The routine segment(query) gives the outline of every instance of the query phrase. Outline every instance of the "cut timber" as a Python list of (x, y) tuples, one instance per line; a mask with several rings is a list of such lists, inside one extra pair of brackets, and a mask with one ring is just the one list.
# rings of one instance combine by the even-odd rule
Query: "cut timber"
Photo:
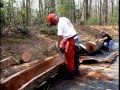
[[(55, 74), (57, 70), (55, 70), (59, 68), (57, 67), (62, 67), (60, 66), (64, 64), (64, 57), (56, 55), (52, 57), (45, 59), (42, 63), (41, 61), (34, 65), (30, 67), (15, 74), (7, 78), (1, 82), (0, 87), (2, 90), (19, 90), (17, 89), (22, 90), (24, 89), (32, 83), (39, 78), (39, 84), (43, 82), (44, 80), (48, 78), (52, 75), (53, 75), (53, 70)], [(59, 59), (57, 58), (59, 57)]]
[(111, 52), (106, 52), (103, 54), (101, 54), (93, 56), (80, 56), (80, 63), (85, 64), (83, 63), (92, 64), (90, 63), (95, 61), (98, 62), (103, 62), (112, 63), (112, 62), (115, 58), (116, 57), (120, 54), (119, 53), (118, 51), (115, 51)]
[(18, 72), (28, 68), (38, 63), (39, 62), (41, 61), (39, 60), (35, 60), (28, 63), (25, 63), (17, 65), (6, 67), (8, 68), (1, 69), (1, 76), (0, 80), (2, 81), (9, 77), (10, 76)]
[(7, 58), (6, 58), (0, 61), (0, 65), (1, 69), (6, 68), (10, 66), (18, 64), (15, 60), (15, 58), (14, 60), (12, 56)]
[(22, 52), (21, 58), (22, 62), (26, 62), (25, 63), (30, 61), (31, 59), (31, 54), (28, 52), (24, 52), (23, 54)]
[(98, 50), (102, 47), (103, 41), (98, 42), (100, 41), (96, 42), (90, 41), (86, 43), (86, 51), (90, 52), (94, 52)]
[(110, 55), (104, 59), (104, 62), (112, 63), (115, 58), (115, 57), (119, 56), (119, 52), (117, 51), (112, 53)]
[(94, 41), (88, 41), (90, 42), (86, 43), (86, 50), (89, 52), (94, 52), (100, 49), (101, 48), (104, 41), (105, 39), (106, 41), (107, 37), (101, 39), (97, 39), (97, 40), (93, 42)]

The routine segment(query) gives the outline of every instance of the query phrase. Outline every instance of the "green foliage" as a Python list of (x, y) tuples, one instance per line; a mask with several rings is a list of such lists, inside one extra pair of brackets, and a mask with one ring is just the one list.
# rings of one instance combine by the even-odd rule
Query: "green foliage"
[(23, 25), (21, 28), (17, 28), (18, 31), (24, 35), (28, 35), (30, 32), (30, 31), (27, 27), (23, 27)]
[(4, 25), (12, 24), (11, 23), (9, 20), (10, 14), (11, 16), (11, 17), (12, 21), (11, 19), (12, 23), (13, 23), (13, 18), (17, 16), (12, 16), (12, 15), (16, 8), (13, 6), (11, 5), (17, 2), (15, 1), (17, 0), (9, 0), (11, 1), (7, 0), (2, 1), (4, 0), (0, 1), (4, 4), (3, 9), (2, 7), (0, 12), (1, 16), (1, 20), (3, 24), (4, 22)]
[(90, 17), (87, 22), (84, 22), (88, 24), (93, 24), (94, 25), (99, 23), (99, 18), (96, 16), (92, 17)]
[(1, 42), (7, 45), (10, 45), (23, 43), (26, 38), (27, 37), (19, 35), (14, 37), (5, 38), (5, 40), (3, 39), (2, 38)]
[(5, 15), (4, 10), (5, 9), (1, 8), (0, 15), (0, 22), (2, 26), (5, 24)]
[(76, 8), (74, 7), (73, 6), (72, 0), (58, 0), (56, 1), (57, 5), (56, 3), (57, 7), (56, 12), (59, 14), (57, 15), (69, 17), (71, 14), (71, 9)]
[(57, 34), (56, 30), (57, 32), (57, 27), (56, 26), (52, 26), (49, 30), (50, 30), (50, 33), (48, 34), (55, 35)]
[(115, 25), (118, 24), (119, 16), (118, 14), (120, 14), (116, 11), (118, 10), (114, 10), (113, 14), (109, 19), (109, 24)]
[(39, 31), (43, 34), (50, 35), (57, 35), (57, 27), (55, 26), (50, 26), (52, 27), (48, 29), (50, 30), (45, 30), (45, 28), (44, 28)]
[(4, 4), (0, 2), (0, 8), (3, 8)]

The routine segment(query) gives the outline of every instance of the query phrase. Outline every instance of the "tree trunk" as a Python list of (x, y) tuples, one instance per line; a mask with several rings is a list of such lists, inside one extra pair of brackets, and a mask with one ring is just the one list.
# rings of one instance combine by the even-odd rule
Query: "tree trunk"
[(99, 24), (102, 25), (102, 14), (101, 10), (102, 6), (101, 8), (102, 4), (102, 1), (100, 0), (100, 9), (99, 7), (100, 11), (100, 12), (99, 16), (100, 14), (99, 18), (100, 20)]
[(106, 1), (106, 9), (105, 20), (105, 24), (109, 23), (108, 22), (108, 0), (104, 0)]
[[(80, 3), (80, 12), (79, 17), (80, 15), (80, 22), (82, 18), (82, 14), (83, 15), (85, 14), (84, 7), (85, 6), (83, 1), (81, 5)], [(83, 18), (84, 18), (85, 17), (83, 17)]]
[(12, 21), (13, 27), (15, 24), (15, 17), (13, 4), (14, 2), (12, 0)]
[(89, 16), (88, 5), (88, 0), (85, 0), (86, 4), (86, 20), (88, 20)]
[(90, 0), (89, 4), (89, 8), (88, 12), (89, 10), (88, 19), (91, 15), (91, 11), (92, 7), (91, 9), (92, 1), (93, 0)]
[(23, 12), (22, 16), (23, 26), (25, 26), (26, 22), (25, 9), (25, 0), (21, 1), (23, 2)]
[[(117, 0), (117, 5), (118, 13), (119, 15), (119, 0)], [(118, 18), (118, 26), (119, 24), (119, 16)], [(119, 30), (119, 29), (118, 28), (118, 30)]]
[(26, 15), (27, 13), (26, 22), (28, 23), (26, 23), (28, 27), (30, 23), (30, 0), (26, 0)]
[(108, 19), (108, 0), (104, 0), (105, 7), (104, 8), (104, 15), (105, 23), (104, 21), (105, 25), (107, 25)]
[(55, 12), (55, 0), (50, 0), (50, 12), (56, 13)]
[(86, 21), (86, 0), (84, 0), (84, 24)]
[(99, 15), (98, 14), (97, 5), (97, 1), (94, 2), (96, 2), (95, 5), (95, 16)]
[(39, 12), (41, 16), (43, 13), (43, 4), (41, 0), (39, 0)]
[(75, 24), (76, 20), (75, 11), (76, 11), (75, 7), (75, 3), (74, 0), (71, 0), (69, 7), (70, 6), (69, 10), (70, 8), (70, 14), (71, 22), (74, 22)]
[(39, 0), (39, 16), (38, 14), (39, 21), (39, 25), (44, 24), (42, 23), (43, 21), (43, 4), (41, 0)]
[(11, 19), (12, 21), (11, 16), (11, 0), (9, 0), (8, 11), (9, 18), (8, 16), (9, 20), (9, 25), (11, 25)]
[(113, 6), (114, 8), (113, 4), (114, 6), (114, 1), (111, 1), (112, 7), (112, 17), (113, 15)]

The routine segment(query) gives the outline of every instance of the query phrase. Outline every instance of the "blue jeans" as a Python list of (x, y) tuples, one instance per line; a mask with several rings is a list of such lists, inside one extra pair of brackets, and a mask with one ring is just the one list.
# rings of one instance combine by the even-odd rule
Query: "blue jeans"
[(108, 41), (110, 42), (104, 42), (103, 46), (107, 48), (112, 49), (113, 44), (113, 40)]
[[(78, 73), (79, 69), (80, 62), (79, 61), (79, 52), (75, 46), (75, 54), (74, 59), (75, 69), (75, 73)], [(79, 44), (80, 42), (80, 41), (79, 37), (78, 37), (74, 39), (75, 44)]]

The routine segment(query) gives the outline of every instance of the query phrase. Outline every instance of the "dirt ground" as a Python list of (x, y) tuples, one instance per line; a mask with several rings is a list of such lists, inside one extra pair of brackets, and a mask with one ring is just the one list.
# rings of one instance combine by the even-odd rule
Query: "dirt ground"
[[(1, 60), (10, 56), (13, 56), (16, 60), (20, 60), (21, 56), (21, 54), (25, 52), (29, 52), (31, 55), (31, 60), (42, 60), (47, 57), (53, 55), (57, 53), (56, 50), (54, 50), (50, 51), (49, 49), (55, 46), (55, 43), (57, 39), (55, 38), (58, 36), (54, 35), (41, 34), (40, 29), (36, 26), (35, 26), (31, 28), (31, 35), (27, 37), (22, 35), (14, 35), (11, 37), (1, 37)], [(104, 31), (109, 34), (113, 37), (113, 39), (117, 40), (119, 39), (118, 26), (87, 26), (75, 25), (75, 29), (76, 29), (80, 37), (80, 40), (83, 41), (90, 41), (88, 40), (94, 41), (95, 39), (94, 35), (99, 33), (100, 31)]]
[(57, 80), (54, 84), (50, 84), (48, 88), (48, 90), (57, 90), (55, 89), (60, 90), (119, 90), (119, 73), (118, 75), (119, 69), (118, 70), (119, 64), (119, 57), (117, 57), (115, 63), (111, 64), (107, 63), (109, 64), (102, 63), (94, 64), (85, 65), (85, 64), (80, 65), (80, 76), (76, 76), (73, 80), (67, 80), (60, 78), (62, 79)]
[(10, 37), (1, 37), (1, 59), (8, 58), (6, 57), (13, 56), (15, 59), (20, 60), (22, 53), (27, 52), (30, 54), (31, 54), (32, 58), (31, 56), (31, 60), (41, 60), (51, 55), (53, 53), (47, 52), (50, 54), (48, 54), (45, 52), (51, 44), (51, 43), (55, 42), (46, 35), (40, 33), (38, 29), (34, 27), (35, 28), (31, 29), (31, 32), (29, 36), (25, 36), (20, 34)]

